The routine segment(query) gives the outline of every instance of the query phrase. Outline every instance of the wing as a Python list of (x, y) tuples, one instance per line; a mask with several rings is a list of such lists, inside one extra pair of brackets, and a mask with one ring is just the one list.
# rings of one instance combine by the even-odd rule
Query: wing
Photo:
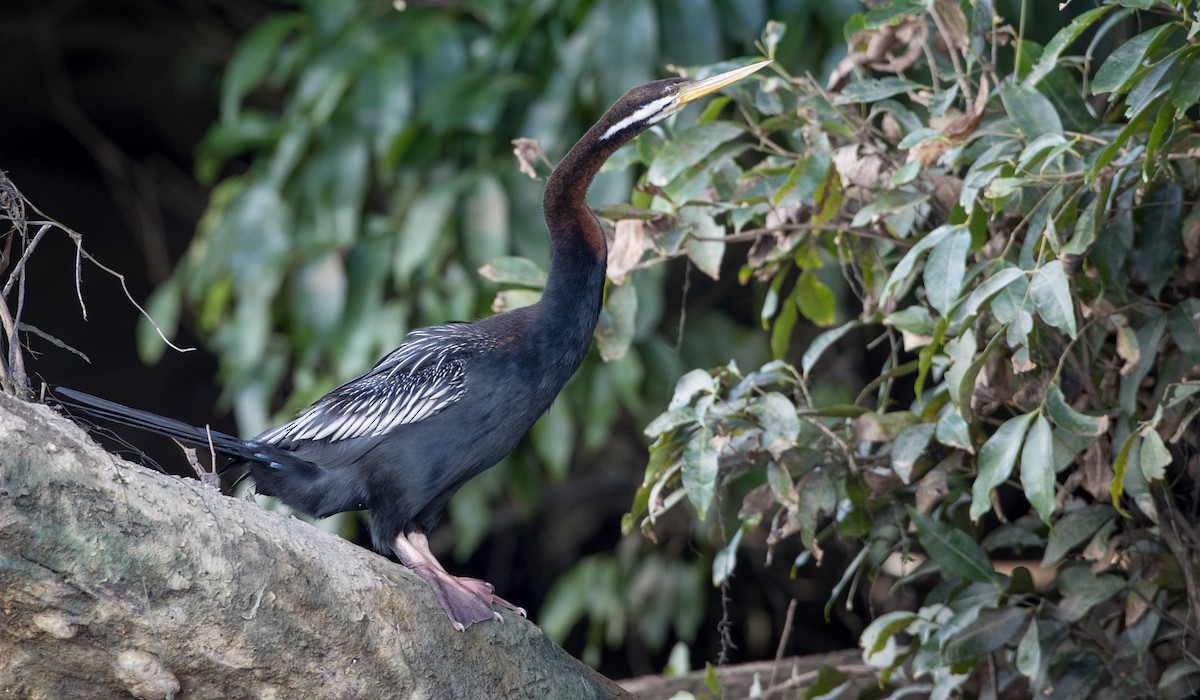
[(292, 422), (270, 429), (258, 437), (263, 441), (285, 447), (299, 441), (326, 440), (330, 442), (381, 435), (400, 425), (414, 423), (432, 416), (461, 399), (465, 391), (464, 381), (466, 364), (471, 357), (491, 347), (489, 339), (471, 324), (455, 323), (412, 331), (406, 342), (379, 362), (373, 369), (330, 392)]

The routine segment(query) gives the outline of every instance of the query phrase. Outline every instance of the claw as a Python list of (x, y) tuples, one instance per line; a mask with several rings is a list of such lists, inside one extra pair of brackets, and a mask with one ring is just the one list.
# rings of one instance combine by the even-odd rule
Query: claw
[(414, 532), (409, 535), (398, 535), (391, 546), (403, 564), (426, 581), (455, 629), (461, 632), (474, 623), (490, 620), (504, 621), (503, 615), (494, 607), (507, 608), (527, 618), (525, 610), (514, 605), (494, 594), (494, 586), (480, 579), (453, 576), (446, 572), (429, 551), (427, 541), (423, 534)]

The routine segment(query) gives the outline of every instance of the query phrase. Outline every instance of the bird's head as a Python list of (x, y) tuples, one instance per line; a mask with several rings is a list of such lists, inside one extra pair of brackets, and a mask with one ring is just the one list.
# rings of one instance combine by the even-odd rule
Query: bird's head
[(686, 104), (746, 77), (769, 64), (771, 60), (765, 60), (700, 80), (689, 80), (681, 78), (670, 78), (649, 83), (633, 88), (617, 101), (598, 125), (603, 129), (599, 135), (599, 141), (623, 142), (675, 113)]

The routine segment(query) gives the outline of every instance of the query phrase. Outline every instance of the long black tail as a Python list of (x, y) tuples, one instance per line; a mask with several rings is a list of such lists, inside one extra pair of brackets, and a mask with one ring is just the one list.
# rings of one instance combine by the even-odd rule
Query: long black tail
[(278, 469), (308, 471), (317, 469), (315, 465), (273, 445), (241, 439), (219, 431), (192, 426), (177, 420), (146, 411), (132, 408), (95, 396), (64, 387), (55, 387), (51, 392), (54, 401), (62, 406), (71, 415), (82, 415), (136, 428), (175, 439), (186, 444), (202, 447), (210, 447), (219, 454), (240, 462), (246, 462)]
[(209, 448), (233, 461), (225, 469), (243, 464), (249, 467), (246, 473), (254, 478), (256, 491), (261, 494), (275, 496), (292, 507), (318, 517), (325, 517), (341, 511), (363, 508), (367, 501), (362, 484), (346, 471), (330, 472), (290, 451), (269, 443), (256, 440), (245, 440), (217, 431), (192, 426), (180, 421), (142, 410), (130, 408), (114, 402), (71, 389), (56, 387), (50, 392), (53, 398), (70, 416), (82, 415), (136, 428), (172, 438), (191, 445)]

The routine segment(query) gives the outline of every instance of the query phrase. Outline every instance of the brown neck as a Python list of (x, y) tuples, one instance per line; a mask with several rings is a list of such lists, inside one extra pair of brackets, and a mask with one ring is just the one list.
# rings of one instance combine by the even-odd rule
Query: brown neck
[(555, 256), (566, 252), (565, 248), (585, 248), (596, 261), (605, 262), (607, 253), (603, 232), (586, 202), (587, 191), (602, 165), (625, 140), (600, 140), (605, 119), (588, 131), (563, 158), (548, 178), (543, 197), (543, 213), (551, 241), (551, 264), (553, 269)]

